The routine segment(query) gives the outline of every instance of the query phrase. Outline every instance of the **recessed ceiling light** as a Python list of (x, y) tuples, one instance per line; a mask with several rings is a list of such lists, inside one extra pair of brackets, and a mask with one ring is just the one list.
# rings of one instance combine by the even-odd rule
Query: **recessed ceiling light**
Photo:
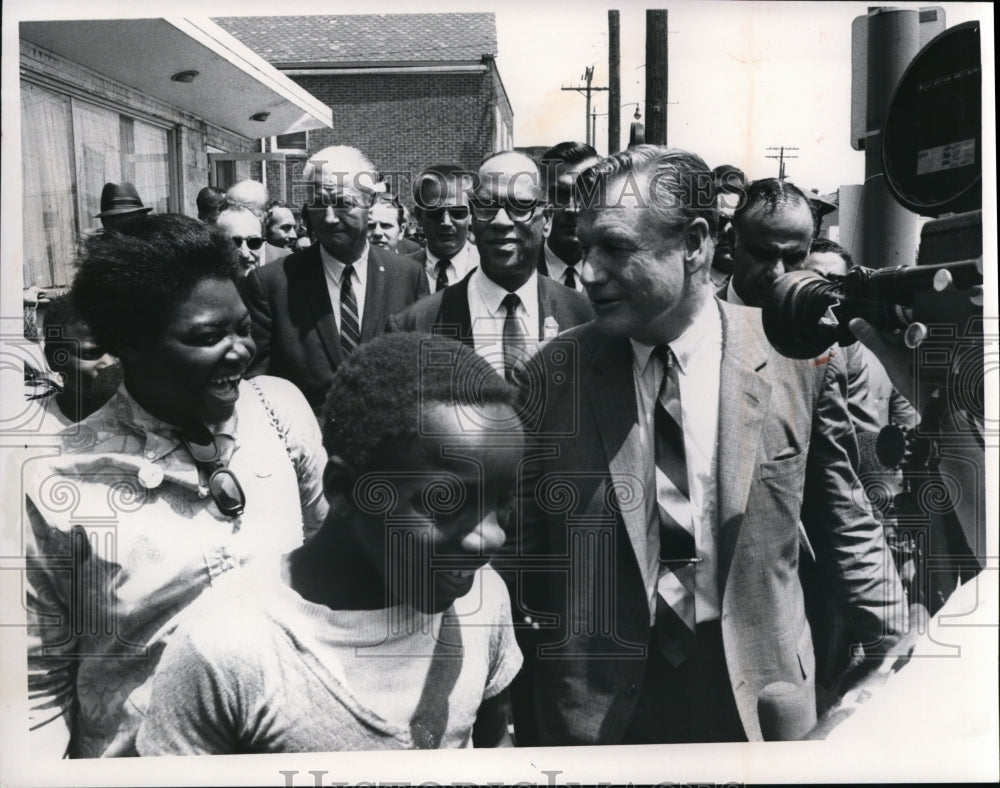
[(183, 83), (192, 83), (199, 74), (198, 70), (183, 70), (171, 76), (172, 81)]
[(263, 112), (259, 112), (254, 114), (249, 117), (250, 120), (258, 122), (263, 122), (269, 119), (270, 113), (265, 111)]

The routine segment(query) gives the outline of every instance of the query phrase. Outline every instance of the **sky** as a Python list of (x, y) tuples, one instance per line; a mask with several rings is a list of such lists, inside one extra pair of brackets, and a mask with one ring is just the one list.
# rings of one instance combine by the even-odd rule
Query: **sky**
[[(594, 86), (608, 85), (607, 9), (613, 5), (621, 10), (621, 103), (632, 103), (621, 109), (622, 145), (626, 144), (636, 101), (645, 114), (645, 8), (668, 9), (669, 88), (668, 143), (697, 152), (711, 165), (734, 163), (754, 178), (778, 175), (778, 161), (767, 159), (769, 145), (798, 147), (786, 165), (786, 175), (801, 186), (826, 192), (864, 179), (864, 154), (850, 147), (851, 63), (851, 20), (866, 14), (867, 4), (826, 2), (750, 2), (574, 3), (568, 28), (566, 6), (509, 3), (496, 11), (499, 43), (498, 65), (514, 109), (514, 138), (517, 145), (550, 144), (567, 138), (584, 139), (585, 96), (577, 92), (560, 90), (561, 86), (582, 85), (585, 67), (594, 66)], [(993, 6), (973, 3), (945, 3), (947, 27), (971, 19), (991, 20)], [(599, 153), (607, 153), (607, 92), (594, 94)], [(984, 48), (993, 37), (983, 34)]]

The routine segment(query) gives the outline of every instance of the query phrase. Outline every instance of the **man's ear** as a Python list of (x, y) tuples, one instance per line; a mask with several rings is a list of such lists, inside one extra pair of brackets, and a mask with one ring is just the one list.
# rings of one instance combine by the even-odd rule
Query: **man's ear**
[(549, 236), (552, 228), (552, 222), (554, 214), (554, 206), (550, 203), (545, 203), (543, 210), (543, 234), (546, 239)]
[(324, 494), (332, 505), (338, 498), (348, 502), (353, 501), (353, 490), (355, 482), (355, 474), (353, 470), (343, 459), (336, 455), (331, 455), (324, 470), (323, 479)]
[(686, 268), (690, 271), (698, 270), (711, 262), (711, 235), (708, 223), (704, 218), (698, 217), (689, 223), (685, 236), (685, 245), (686, 251), (685, 260)]

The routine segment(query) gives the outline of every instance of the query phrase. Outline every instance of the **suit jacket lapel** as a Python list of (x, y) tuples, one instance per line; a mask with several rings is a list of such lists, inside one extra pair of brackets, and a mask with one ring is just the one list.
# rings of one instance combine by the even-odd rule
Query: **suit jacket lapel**
[(724, 589), (740, 528), (743, 522), (750, 485), (754, 475), (764, 416), (769, 405), (771, 385), (762, 375), (768, 358), (753, 324), (741, 312), (745, 309), (719, 302), (722, 318), (722, 361), (720, 383), (719, 424), (719, 443), (717, 466), (719, 539), (719, 588)]
[(381, 253), (377, 247), (369, 245), (367, 268), (367, 280), (364, 311), (362, 318), (361, 333), (362, 342), (372, 339), (384, 325), (389, 316), (383, 314), (384, 310), (383, 303), (386, 280), (385, 268), (380, 257)]
[(311, 255), (304, 263), (304, 275), (306, 294), (311, 312), (315, 321), (316, 330), (324, 349), (325, 354), (332, 368), (336, 368), (343, 360), (340, 345), (340, 337), (337, 329), (322, 260), (319, 249), (319, 244), (311, 246)]
[(583, 373), (582, 387), (587, 393), (606, 456), (613, 484), (634, 492), (634, 500), (641, 503), (622, 507), (621, 514), (640, 574), (645, 584), (648, 558), (648, 545), (644, 489), (648, 469), (644, 463), (636, 407), (636, 401), (632, 365), (632, 351), (628, 340), (601, 337), (591, 362), (585, 358), (579, 359)]
[(468, 299), (468, 284), (472, 273), (470, 272), (464, 279), (454, 285), (443, 290), (441, 305), (434, 325), (446, 326), (451, 330), (458, 329), (458, 339), (469, 345), (474, 346), (472, 334), (471, 315)]
[(556, 282), (547, 276), (540, 275), (536, 277), (538, 285), (539, 314), (538, 318), (539, 322), (538, 336), (544, 339), (546, 335), (544, 328), (545, 319), (550, 317), (554, 319), (559, 327), (556, 331), (561, 330), (563, 326), (569, 326), (574, 322), (571, 315), (566, 314), (562, 303), (557, 297), (557, 288), (564, 288), (562, 284)]

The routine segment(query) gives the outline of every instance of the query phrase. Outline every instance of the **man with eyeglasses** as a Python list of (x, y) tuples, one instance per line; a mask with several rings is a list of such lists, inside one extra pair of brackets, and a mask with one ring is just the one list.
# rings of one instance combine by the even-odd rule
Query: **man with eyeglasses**
[(582, 293), (583, 285), (580, 275), (582, 270), (582, 253), (576, 230), (578, 208), (575, 191), (576, 182), (581, 172), (600, 160), (596, 150), (586, 143), (567, 141), (558, 144), (542, 154), (541, 161), (548, 199), (553, 208), (552, 228), (538, 260), (538, 272)]
[(435, 292), (461, 280), (480, 263), (475, 245), (468, 242), (471, 217), (466, 191), (471, 182), (472, 174), (454, 163), (432, 165), (421, 171), (413, 181), (414, 214), (424, 233), (426, 248), (410, 254), (425, 270), (431, 292)]
[(226, 202), (223, 206), (216, 221), (216, 226), (228, 235), (238, 250), (240, 262), (245, 274), (259, 266), (264, 239), (261, 232), (261, 224), (257, 217), (249, 208)]
[(318, 414), (336, 369), (360, 344), (382, 333), (389, 317), (428, 292), (426, 279), (415, 261), (368, 243), (369, 210), (375, 201), (377, 172), (363, 152), (348, 146), (332, 146), (315, 153), (303, 168), (302, 180), (313, 184), (313, 201), (304, 208), (316, 242), (310, 246), (259, 268), (249, 275), (243, 294), (253, 323), (253, 336), (258, 350), (249, 375), (267, 374), (286, 378), (297, 385)]
[(537, 274), (536, 266), (541, 247), (550, 230), (552, 210), (543, 197), (540, 171), (535, 161), (521, 153), (506, 150), (487, 157), (479, 167), (468, 203), (481, 266), (461, 280), (438, 291), (389, 320), (389, 330), (423, 332), (456, 337), (469, 344), (509, 380), (515, 368), (530, 357), (542, 341), (553, 338), (562, 330), (587, 322), (594, 315), (585, 296)]

